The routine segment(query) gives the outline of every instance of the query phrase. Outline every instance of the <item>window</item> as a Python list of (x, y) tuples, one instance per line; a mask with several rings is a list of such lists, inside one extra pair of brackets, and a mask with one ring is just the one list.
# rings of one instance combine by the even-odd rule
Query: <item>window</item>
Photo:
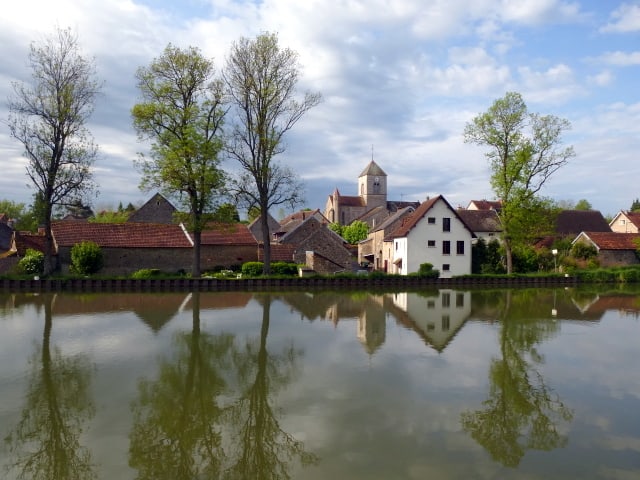
[(465, 251), (465, 242), (463, 241), (457, 241), (456, 246), (456, 251), (457, 255), (464, 255)]
[(450, 232), (451, 230), (451, 219), (448, 217), (444, 217), (443, 220), (443, 227), (442, 231), (445, 232)]
[(447, 293), (443, 293), (441, 298), (442, 306), (442, 307), (446, 308), (450, 307), (451, 298), (450, 293), (446, 292)]
[(448, 331), (450, 328), (450, 316), (448, 315), (443, 315), (441, 319), (441, 323), (442, 331)]
[(457, 308), (461, 308), (464, 307), (464, 293), (458, 292), (456, 294), (456, 306)]
[(431, 299), (430, 299), (428, 300), (427, 301), (427, 308), (431, 309), (435, 308), (435, 300)]
[(427, 245), (430, 248), (435, 248), (436, 244), (435, 240), (428, 240)]
[(445, 255), (450, 255), (451, 251), (451, 247), (450, 246), (451, 242), (449, 241), (443, 241), (442, 244), (442, 254)]
[(435, 224), (436, 222), (436, 221), (435, 217), (428, 217), (427, 222), (428, 220), (428, 224)]
[(450, 265), (448, 264), (443, 264), (442, 269), (444, 271), (450, 271)]

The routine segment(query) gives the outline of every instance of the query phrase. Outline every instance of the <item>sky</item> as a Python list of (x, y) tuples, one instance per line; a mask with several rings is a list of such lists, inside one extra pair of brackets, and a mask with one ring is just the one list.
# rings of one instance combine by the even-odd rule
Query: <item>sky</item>
[[(31, 81), (27, 62), (30, 43), (41, 42), (58, 27), (74, 29), (85, 56), (95, 59), (98, 80), (105, 82), (87, 126), (101, 150), (93, 169), (99, 192), (90, 202), (94, 209), (115, 208), (119, 202), (140, 205), (155, 193), (139, 190), (140, 174), (133, 166), (139, 152), (147, 152), (149, 144), (139, 141), (133, 129), (130, 111), (139, 98), (134, 72), (160, 55), (168, 43), (181, 47), (196, 46), (222, 70), (232, 43), (243, 37), (252, 38), (263, 32), (277, 32), (280, 46), (298, 52), (301, 74), (297, 90), (322, 93), (323, 101), (304, 116), (285, 137), (286, 150), (277, 160), (293, 168), (305, 183), (305, 207), (324, 209), (327, 197), (336, 187), (344, 195), (357, 195), (357, 177), (372, 158), (388, 175), (389, 200), (421, 201), (440, 193), (454, 206), (466, 206), (471, 200), (494, 199), (485, 148), (463, 142), (464, 126), (508, 91), (520, 92), (530, 112), (567, 118), (573, 128), (563, 135), (563, 144), (574, 147), (576, 156), (549, 180), (542, 194), (564, 203), (586, 199), (606, 216), (628, 208), (640, 193), (633, 178), (640, 177), (640, 87), (640, 1), (580, 0), (338, 0), (182, 0), (22, 0), (4, 5), (0, 21), (0, 199), (30, 204), (32, 195), (21, 145), (9, 136), (7, 101), (13, 93), (12, 83)], [(224, 164), (232, 172), (235, 164)]]

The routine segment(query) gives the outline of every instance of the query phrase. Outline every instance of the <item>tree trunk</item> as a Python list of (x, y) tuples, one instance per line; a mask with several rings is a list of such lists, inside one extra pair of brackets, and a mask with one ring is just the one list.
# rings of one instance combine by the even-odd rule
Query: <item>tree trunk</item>
[(200, 268), (201, 246), (201, 232), (197, 227), (193, 233), (194, 246), (193, 244), (192, 272), (192, 278), (199, 278), (201, 274)]
[(44, 248), (45, 249), (44, 254), (43, 277), (49, 276), (55, 269), (53, 246), (53, 238), (51, 225), (52, 207), (49, 202), (46, 207), (44, 223), (44, 233), (45, 237)]
[(268, 212), (266, 208), (261, 208), (261, 226), (263, 241), (263, 275), (269, 275), (271, 271), (271, 259), (270, 238), (270, 234), (268, 220)]
[(505, 257), (507, 274), (509, 274), (513, 273), (513, 272), (512, 249), (510, 240), (506, 236), (504, 239)]

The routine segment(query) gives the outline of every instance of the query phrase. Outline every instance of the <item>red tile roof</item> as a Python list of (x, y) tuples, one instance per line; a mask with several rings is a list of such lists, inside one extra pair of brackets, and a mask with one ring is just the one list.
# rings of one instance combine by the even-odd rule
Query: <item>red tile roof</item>
[(583, 232), (600, 250), (633, 250), (637, 249), (636, 241), (640, 241), (640, 234), (630, 233), (600, 232)]
[(258, 243), (246, 224), (229, 224), (218, 223), (208, 225), (206, 229), (202, 231), (201, 240), (201, 245), (257, 245)]
[(127, 223), (115, 224), (80, 222), (55, 222), (52, 226), (53, 236), (58, 247), (70, 247), (82, 241), (92, 241), (102, 247), (119, 248), (191, 248), (191, 242), (181, 226), (177, 225), (142, 223)]
[(404, 218), (401, 224), (389, 237), (394, 238), (405, 237), (419, 222), (434, 205), (440, 200), (444, 202), (454, 215), (458, 218), (475, 239), (475, 235), (465, 222), (451, 206), (441, 194), (420, 204), (420, 206), (410, 215)]
[(339, 196), (339, 204), (342, 206), (362, 207), (366, 206), (365, 202), (363, 197), (357, 196)]
[(622, 213), (629, 219), (629, 221), (633, 223), (636, 227), (640, 228), (640, 212), (623, 211)]
[(19, 256), (24, 256), (27, 249), (31, 249), (39, 251), (44, 253), (45, 249), (45, 236), (41, 234), (37, 234), (29, 232), (21, 232), (15, 231), (14, 234), (16, 250)]

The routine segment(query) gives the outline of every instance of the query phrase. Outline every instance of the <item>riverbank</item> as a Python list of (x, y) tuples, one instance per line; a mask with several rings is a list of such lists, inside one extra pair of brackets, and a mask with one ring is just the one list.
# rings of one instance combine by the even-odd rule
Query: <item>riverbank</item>
[(196, 279), (190, 278), (158, 278), (136, 279), (123, 278), (107, 279), (92, 278), (38, 279), (0, 279), (0, 292), (7, 292), (132, 292), (193, 291), (254, 291), (280, 289), (299, 289), (306, 290), (331, 289), (335, 290), (348, 289), (386, 289), (504, 287), (557, 287), (574, 286), (580, 283), (578, 277), (568, 276), (491, 276), (483, 277), (425, 278), (409, 276), (355, 276), (353, 277), (308, 277), (227, 279), (205, 278)]

